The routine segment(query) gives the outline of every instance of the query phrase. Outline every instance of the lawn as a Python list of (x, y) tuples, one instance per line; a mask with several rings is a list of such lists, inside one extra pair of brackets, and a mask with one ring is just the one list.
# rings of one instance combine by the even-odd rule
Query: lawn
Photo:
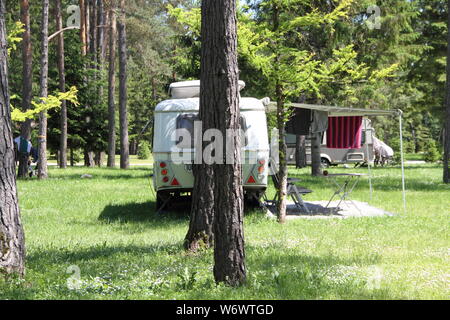
[[(27, 180), (19, 182), (20, 205), (26, 236), (27, 258), (27, 271), (25, 279), (0, 280), (0, 299), (448, 299), (450, 295), (449, 255), (450, 187), (441, 183), (442, 170), (438, 165), (407, 166), (407, 213), (402, 212), (400, 168), (387, 168), (373, 169), (375, 191), (370, 204), (397, 214), (393, 217), (334, 219), (294, 219), (281, 226), (258, 211), (247, 212), (245, 220), (246, 262), (248, 270), (248, 280), (245, 286), (235, 289), (215, 284), (212, 275), (212, 249), (196, 254), (186, 254), (181, 247), (188, 225), (188, 213), (178, 212), (157, 216), (154, 212), (155, 198), (150, 185), (150, 167), (134, 167), (126, 172), (116, 169), (75, 167), (63, 170), (52, 167), (48, 181)], [(302, 184), (315, 191), (304, 200), (324, 200), (331, 196), (332, 190), (323, 179), (310, 177), (308, 169), (296, 170), (290, 167), (290, 175), (301, 177)], [(354, 199), (369, 202), (368, 182), (363, 180), (354, 192)], [(79, 271), (80, 278), (79, 289), (69, 289), (67, 284)], [(329, 168), (329, 172), (341, 172), (355, 169)], [(79, 179), (83, 173), (91, 174), (93, 179)], [(76, 273), (68, 273), (68, 268)]]

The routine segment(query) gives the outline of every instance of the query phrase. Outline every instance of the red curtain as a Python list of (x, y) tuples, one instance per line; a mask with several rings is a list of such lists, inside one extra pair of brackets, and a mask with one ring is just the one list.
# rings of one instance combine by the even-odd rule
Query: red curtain
[(354, 149), (361, 148), (362, 128), (362, 116), (342, 116), (337, 117), (328, 117), (327, 142), (327, 148), (348, 149)]

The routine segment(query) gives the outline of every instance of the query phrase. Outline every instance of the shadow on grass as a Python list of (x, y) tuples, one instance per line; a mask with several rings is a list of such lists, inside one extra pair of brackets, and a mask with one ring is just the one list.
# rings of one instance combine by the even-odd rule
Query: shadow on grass
[(167, 222), (173, 222), (174, 224), (187, 223), (187, 219), (189, 215), (189, 211), (183, 210), (172, 210), (169, 212), (163, 212), (156, 214), (156, 204), (152, 201), (139, 203), (131, 203), (115, 205), (107, 205), (100, 214), (98, 218), (101, 221), (108, 223), (152, 223), (156, 226), (162, 223), (167, 224)]

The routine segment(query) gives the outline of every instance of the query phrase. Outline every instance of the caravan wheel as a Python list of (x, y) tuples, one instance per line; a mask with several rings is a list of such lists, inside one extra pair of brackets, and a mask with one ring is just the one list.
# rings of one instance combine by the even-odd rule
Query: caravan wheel
[(331, 164), (330, 164), (329, 160), (325, 158), (321, 158), (321, 164), (322, 168), (329, 168)]

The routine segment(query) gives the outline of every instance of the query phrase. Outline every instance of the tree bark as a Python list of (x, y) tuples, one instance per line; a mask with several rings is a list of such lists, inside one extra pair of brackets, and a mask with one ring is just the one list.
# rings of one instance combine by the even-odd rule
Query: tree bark
[[(240, 125), (239, 95), (238, 82), (239, 72), (237, 63), (236, 0), (219, 0), (213, 1), (203, 0), (201, 11), (202, 18), (201, 33), (202, 42), (201, 51), (201, 74), (200, 107), (206, 112), (204, 121), (211, 120), (212, 127), (221, 131), (223, 137), (227, 137), (227, 129), (231, 129), (236, 133)], [(238, 286), (245, 282), (246, 276), (243, 225), (243, 198), (240, 135), (234, 134), (228, 143), (224, 143), (223, 153), (228, 160), (225, 164), (213, 163), (214, 195), (214, 220), (213, 224), (214, 236), (214, 275), (216, 282), (223, 282), (232, 286)]]
[[(443, 140), (444, 144), (443, 167), (443, 183), (450, 183), (450, 170), (449, 166), (450, 150), (450, 32), (448, 32), (447, 41), (448, 41), (447, 46), (447, 79), (446, 88), (447, 86), (446, 93), (446, 106), (444, 128), (444, 138)], [(448, 28), (450, 28), (450, 10), (448, 16)], [(448, 0), (448, 8), (450, 8), (450, 0)]]
[[(22, 61), (23, 65), (22, 76), (22, 109), (25, 111), (31, 108), (32, 92), (32, 54), (31, 29), (29, 7), (29, 0), (21, 0), (20, 4), (21, 12), (21, 21), (24, 25), (25, 30), (22, 36)], [(24, 178), (28, 176), (28, 154), (19, 154), (19, 164), (18, 177)], [(31, 140), (31, 120), (29, 119), (21, 123), (21, 136), (27, 140)]]
[(311, 137), (311, 170), (312, 170), (311, 174), (314, 176), (318, 176), (322, 174), (321, 165), (321, 154), (320, 156), (321, 150), (320, 152), (321, 144), (321, 133), (313, 133)]
[[(278, 217), (278, 222), (284, 223), (286, 218), (287, 192), (287, 161), (286, 157), (287, 149), (285, 138), (286, 137), (285, 128), (286, 117), (285, 100), (284, 89), (279, 79), (276, 79), (275, 91), (277, 103), (277, 126), (279, 138), (279, 170), (277, 174), (279, 187), (277, 191), (278, 199), (277, 205)], [(277, 32), (279, 28), (279, 10), (277, 6), (273, 4), (273, 31)], [(276, 51), (276, 62), (274, 68), (278, 69), (278, 62), (280, 59), (280, 53)], [(276, 72), (277, 76), (280, 72)]]
[(126, 34), (126, 27), (125, 0), (120, 0), (120, 17), (118, 23), (119, 45), (119, 111), (120, 133), (120, 169), (129, 169), (129, 149), (128, 126), (127, 97), (127, 57)]
[(277, 173), (279, 188), (277, 191), (278, 195), (277, 212), (278, 210), (278, 222), (285, 223), (286, 217), (287, 195), (287, 161), (286, 157), (287, 149), (285, 138), (286, 137), (285, 130), (285, 121), (286, 117), (285, 102), (285, 98), (283, 94), (283, 89), (281, 84), (277, 83), (276, 86), (277, 108), (277, 123), (279, 138), (279, 172)]
[[(59, 168), (67, 168), (67, 137), (68, 133), (67, 114), (67, 104), (64, 99), (61, 104), (60, 125), (61, 133), (60, 137), (59, 160)], [(59, 77), (59, 88), (60, 92), (65, 92), (65, 66), (64, 37), (64, 33), (59, 33), (57, 41), (57, 61)], [(61, 0), (55, 0), (55, 13), (56, 27), (57, 31), (62, 30), (63, 28), (62, 12), (61, 5)]]
[(23, 277), (25, 270), (25, 255), (24, 234), (20, 218), (15, 172), (14, 146), (12, 131), (11, 115), (8, 82), (7, 52), (5, 18), (5, 0), (0, 0), (0, 274), (9, 274), (16, 273)]
[[(42, 0), (42, 11), (41, 34), (41, 59), (40, 68), (41, 66), (40, 75), (40, 97), (44, 98), (48, 97), (48, 33), (49, 11), (49, 0)], [(39, 135), (38, 140), (39, 144), (38, 173), (38, 179), (45, 179), (48, 177), (47, 162), (47, 113), (46, 111), (40, 113), (39, 118)]]
[(115, 93), (115, 71), (116, 49), (116, 17), (115, 8), (116, 10), (115, 0), (111, 0), (111, 7), (109, 13), (109, 66), (108, 89), (108, 115), (109, 113), (108, 122), (109, 133), (108, 142), (108, 158), (107, 167), (115, 167), (116, 134), (115, 123), (115, 101), (114, 97)]
[(86, 56), (87, 52), (87, 40), (86, 36), (87, 32), (86, 17), (86, 5), (85, 0), (79, 0), (80, 14), (80, 39), (82, 46), (81, 50), (82, 56)]
[(296, 168), (303, 168), (307, 166), (306, 151), (306, 137), (303, 135), (297, 135), (296, 138), (296, 147), (295, 154)]

